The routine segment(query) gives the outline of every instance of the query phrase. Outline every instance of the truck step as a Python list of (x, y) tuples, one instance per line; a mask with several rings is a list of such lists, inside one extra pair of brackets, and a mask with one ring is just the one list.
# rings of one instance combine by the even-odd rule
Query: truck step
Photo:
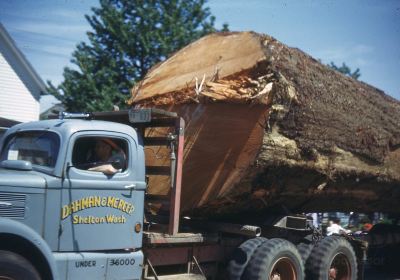
[[(157, 276), (159, 280), (206, 280), (206, 277), (198, 274), (191, 274), (185, 273), (183, 274), (177, 274), (171, 275)], [(145, 277), (144, 280), (155, 280), (156, 278), (152, 276), (147, 276), (149, 277)]]

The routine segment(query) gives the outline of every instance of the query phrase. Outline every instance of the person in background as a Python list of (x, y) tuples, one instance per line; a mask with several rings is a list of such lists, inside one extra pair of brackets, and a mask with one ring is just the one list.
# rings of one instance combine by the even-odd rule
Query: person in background
[(100, 138), (96, 140), (94, 151), (94, 159), (91, 160), (94, 162), (100, 162), (101, 164), (97, 166), (89, 168), (88, 170), (91, 171), (103, 172), (103, 173), (108, 175), (112, 175), (120, 171), (114, 167), (111, 163), (118, 159), (122, 159), (126, 162), (126, 158), (125, 154), (122, 150), (112, 139), (108, 138)]
[(318, 213), (307, 213), (306, 216), (309, 220), (312, 220), (312, 223), (313, 227), (318, 228), (320, 228), (320, 225)]
[(340, 224), (340, 219), (338, 218), (336, 218), (332, 220), (334, 221), (330, 221), (330, 226), (327, 227), (327, 236), (329, 236), (335, 234), (346, 234), (352, 232), (349, 230), (347, 230), (343, 228)]
[(372, 224), (368, 222), (364, 224), (362, 229), (365, 233), (366, 232), (370, 231), (373, 226), (373, 224)]

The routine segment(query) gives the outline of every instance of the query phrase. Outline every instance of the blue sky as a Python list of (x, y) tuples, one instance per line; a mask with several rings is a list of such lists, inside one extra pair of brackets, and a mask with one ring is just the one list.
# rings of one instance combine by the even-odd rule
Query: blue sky
[[(239, 31), (250, 30), (271, 35), (283, 43), (302, 50), (325, 63), (332, 61), (339, 65), (344, 62), (353, 69), (361, 68), (361, 80), (383, 90), (395, 98), (400, 99), (400, 0), (289, 0), (283, 1), (249, 0), (211, 0), (207, 4), (217, 19), (217, 28), (227, 21), (231, 30)], [(0, 20), (14, 39), (19, 47), (43, 79), (58, 84), (62, 79), (62, 71), (65, 66), (72, 66), (69, 62), (72, 52), (79, 41), (86, 40), (85, 32), (90, 28), (83, 15), (90, 13), (90, 7), (98, 5), (98, 0), (0, 0)]]

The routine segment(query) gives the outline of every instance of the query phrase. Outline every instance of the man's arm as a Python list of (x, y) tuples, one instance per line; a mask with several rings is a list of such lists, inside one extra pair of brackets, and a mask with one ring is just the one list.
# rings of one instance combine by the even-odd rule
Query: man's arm
[(114, 168), (111, 164), (105, 164), (103, 165), (102, 165), (94, 167), (87, 169), (90, 171), (103, 172), (103, 173), (108, 175), (112, 175), (118, 172), (118, 170)]

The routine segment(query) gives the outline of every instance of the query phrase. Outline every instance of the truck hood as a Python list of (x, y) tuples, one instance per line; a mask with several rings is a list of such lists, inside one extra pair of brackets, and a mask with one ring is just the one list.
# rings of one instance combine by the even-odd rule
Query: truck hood
[(45, 178), (39, 175), (33, 171), (20, 171), (4, 169), (0, 168), (0, 186), (20, 187), (41, 188), (46, 188), (46, 182)]

